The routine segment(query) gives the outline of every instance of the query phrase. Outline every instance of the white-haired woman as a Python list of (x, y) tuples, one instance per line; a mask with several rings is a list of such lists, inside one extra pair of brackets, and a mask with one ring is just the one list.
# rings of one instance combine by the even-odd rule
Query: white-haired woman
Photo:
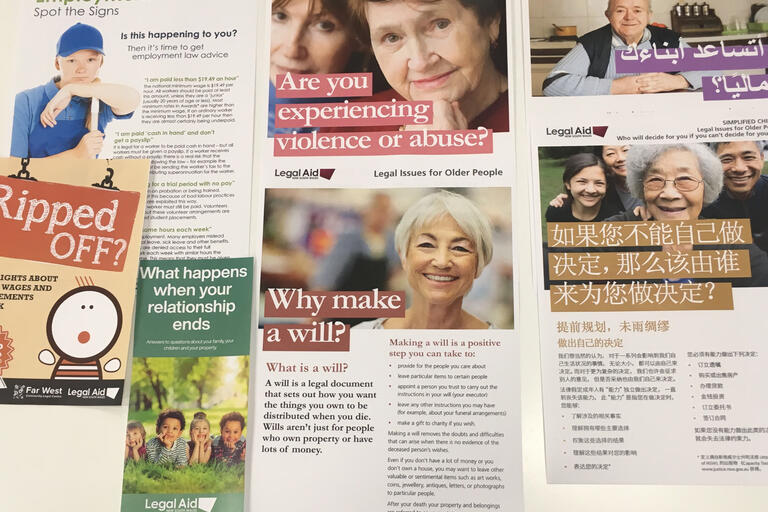
[(442, 190), (424, 197), (406, 210), (395, 231), (395, 244), (412, 293), (411, 303), (402, 318), (380, 319), (359, 324), (358, 328), (415, 329), (486, 329), (492, 326), (461, 308), (464, 297), (470, 290), (474, 281), (490, 261), (493, 253), (492, 228), (489, 219), (472, 201), (458, 194)]
[[(605, 219), (609, 221), (634, 220), (695, 220), (700, 218), (703, 206), (715, 200), (720, 193), (723, 185), (722, 164), (715, 154), (704, 144), (672, 144), (668, 145), (634, 145), (629, 151), (627, 159), (627, 185), (633, 196), (642, 200), (644, 205), (638, 213), (630, 211)], [(750, 254), (752, 278), (732, 279), (734, 286), (768, 286), (768, 257), (752, 243), (741, 247), (713, 246), (712, 249), (737, 248), (748, 249)], [(673, 247), (678, 250), (699, 249), (703, 247)]]
[(607, 221), (661, 220), (696, 220), (701, 214), (703, 206), (715, 200), (722, 189), (723, 179), (722, 167), (719, 160), (709, 148), (702, 144), (670, 144), (666, 145), (637, 145), (630, 148), (626, 161), (627, 173), (626, 183), (630, 193), (642, 202), (642, 206), (608, 218)]
[[(368, 26), (363, 38), (369, 43), (378, 64), (391, 89), (379, 92), (365, 101), (379, 101), (400, 100), (433, 102), (433, 129), (474, 129), (481, 126), (497, 132), (509, 132), (509, 102), (507, 73), (505, 0), (350, 0), (350, 4), (363, 26)], [(403, 128), (424, 128), (424, 125), (411, 125)]]

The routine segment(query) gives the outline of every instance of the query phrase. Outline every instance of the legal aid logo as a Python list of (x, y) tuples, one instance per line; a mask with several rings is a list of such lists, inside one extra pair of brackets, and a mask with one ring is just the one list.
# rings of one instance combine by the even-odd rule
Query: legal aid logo
[(555, 136), (568, 138), (597, 136), (603, 138), (606, 134), (608, 130), (608, 126), (571, 126), (567, 128), (546, 128), (546, 135), (555, 135)]
[(319, 173), (320, 177), (329, 180), (331, 179), (335, 171), (335, 169), (319, 169)]
[(322, 178), (330, 181), (336, 170), (332, 168), (304, 168), (302, 169), (281, 170), (275, 169), (274, 175), (277, 177), (281, 177), (296, 180), (316, 180)]
[(199, 497), (198, 500), (198, 508), (205, 512), (212, 512), (214, 506), (216, 502), (217, 498), (213, 497)]
[(156, 499), (145, 498), (145, 510), (151, 510), (161, 512), (191, 512), (195, 511), (212, 512), (217, 501), (217, 497), (179, 497), (181, 498), (163, 499), (158, 500)]

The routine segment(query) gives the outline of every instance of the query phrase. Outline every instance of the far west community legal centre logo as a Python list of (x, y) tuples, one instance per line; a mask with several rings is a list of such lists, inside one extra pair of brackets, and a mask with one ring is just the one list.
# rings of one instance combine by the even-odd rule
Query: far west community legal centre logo
[(298, 169), (284, 170), (275, 169), (275, 177), (282, 177), (295, 180), (316, 180), (322, 178), (330, 181), (335, 171), (335, 169), (306, 168), (302, 168)]
[(555, 135), (561, 137), (566, 137), (570, 138), (577, 137), (587, 137), (592, 136), (605, 137), (609, 126), (571, 126), (567, 128), (546, 128), (546, 135)]

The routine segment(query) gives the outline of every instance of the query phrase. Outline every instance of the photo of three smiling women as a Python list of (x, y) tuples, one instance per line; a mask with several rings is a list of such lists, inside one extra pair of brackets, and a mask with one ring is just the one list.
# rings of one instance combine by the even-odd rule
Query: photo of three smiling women
[(275, 87), (277, 74), (318, 74), (371, 71), (374, 78), (373, 95), (358, 101), (433, 100), (433, 125), (375, 127), (379, 129), (473, 129), (482, 126), (497, 132), (509, 131), (505, 6), (505, 0), (272, 0), (270, 60), (270, 84), (268, 134), (291, 133), (293, 129), (275, 127), (275, 104), (318, 100), (277, 99)]

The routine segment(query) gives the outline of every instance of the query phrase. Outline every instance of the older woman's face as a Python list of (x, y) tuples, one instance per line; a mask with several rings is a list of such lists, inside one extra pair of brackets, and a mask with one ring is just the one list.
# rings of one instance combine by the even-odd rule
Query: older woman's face
[(402, 262), (410, 285), (416, 295), (431, 304), (439, 304), (448, 305), (462, 299), (469, 291), (475, 278), (478, 260), (475, 243), (463, 231), (452, 217), (446, 215), (420, 228), (411, 235), (406, 255)]
[[(648, 212), (653, 219), (660, 220), (693, 220), (697, 219), (703, 207), (704, 187), (698, 161), (695, 155), (685, 150), (671, 150), (664, 153), (655, 161), (651, 163), (645, 178), (644, 198)], [(694, 183), (687, 180), (694, 180), (698, 183), (695, 189), (688, 191), (681, 191), (678, 187), (686, 188), (686, 183), (692, 188)], [(660, 190), (650, 190), (654, 182), (660, 184), (660, 180), (666, 180)], [(678, 180), (678, 185), (674, 185), (673, 180)]]
[(460, 100), (478, 88), (485, 73), (494, 68), (489, 51), (491, 42), (498, 37), (499, 19), (483, 27), (473, 11), (462, 6), (458, 0), (441, 0), (431, 3), (400, 0), (390, 0), (382, 2), (367, 2), (366, 16), (370, 27), (372, 45), (376, 58), (389, 84), (401, 95), (409, 100)]
[(272, 10), (270, 62), (270, 80), (275, 83), (276, 75), (285, 73), (312, 74), (339, 73), (343, 71), (352, 52), (352, 39), (345, 28), (332, 14), (322, 11), (322, 2), (317, 0), (310, 12), (310, 0), (291, 0), (283, 6)]

